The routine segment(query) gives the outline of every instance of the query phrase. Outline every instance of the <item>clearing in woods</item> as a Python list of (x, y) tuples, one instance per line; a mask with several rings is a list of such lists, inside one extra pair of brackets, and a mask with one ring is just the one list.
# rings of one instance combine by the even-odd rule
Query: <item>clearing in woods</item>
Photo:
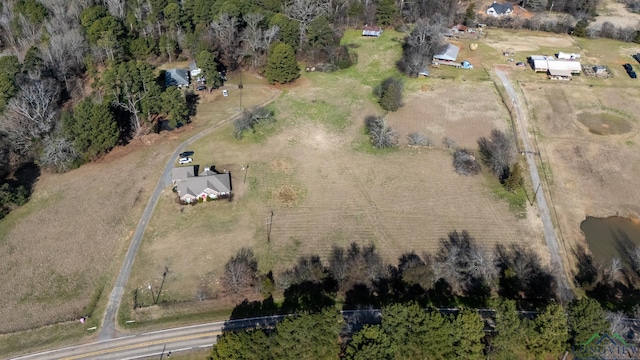
[[(364, 116), (382, 113), (371, 95), (373, 87), (385, 77), (396, 73), (393, 64), (399, 53), (398, 33), (386, 31), (380, 39), (362, 39), (356, 31), (349, 31), (342, 42), (353, 43), (361, 61), (353, 68), (329, 74), (307, 72), (272, 105), (277, 121), (274, 125), (260, 126), (243, 140), (235, 140), (229, 126), (198, 141), (191, 146), (200, 157), (195, 163), (231, 172), (235, 196), (231, 202), (221, 201), (185, 206), (176, 204), (177, 195), (167, 189), (157, 206), (135, 263), (126, 294), (137, 294), (137, 305), (152, 305), (150, 286), (157, 290), (162, 285), (161, 302), (180, 302), (175, 305), (148, 307), (133, 311), (133, 295), (124, 296), (122, 310), (126, 318), (142, 322), (165, 317), (208, 303), (214, 308), (221, 301), (220, 280), (225, 262), (242, 247), (252, 247), (257, 254), (260, 272), (272, 271), (276, 277), (302, 255), (315, 254), (326, 260), (332, 246), (346, 246), (350, 243), (375, 244), (387, 262), (394, 264), (403, 252), (435, 252), (441, 238), (451, 231), (467, 229), (481, 244), (490, 247), (524, 240), (543, 256), (546, 250), (537, 218), (532, 213), (520, 220), (510, 211), (507, 203), (496, 198), (487, 185), (487, 176), (461, 177), (453, 171), (451, 154), (440, 145), (442, 136), (452, 137), (461, 145), (476, 148), (475, 141), (495, 128), (509, 129), (508, 114), (491, 82), (472, 83), (434, 79), (412, 79), (407, 81), (408, 94), (405, 107), (389, 116), (390, 123), (404, 136), (410, 131), (421, 131), (437, 140), (434, 148), (412, 148), (402, 145), (397, 151), (378, 151), (371, 148), (363, 131)], [(419, 89), (426, 83), (434, 90), (423, 92)], [(169, 272), (162, 283), (165, 269)]]

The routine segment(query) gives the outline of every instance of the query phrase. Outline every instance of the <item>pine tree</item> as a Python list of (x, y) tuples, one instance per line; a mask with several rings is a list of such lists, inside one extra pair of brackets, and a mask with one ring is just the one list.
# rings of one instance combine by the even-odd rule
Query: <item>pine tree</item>
[(187, 103), (185, 98), (181, 91), (176, 86), (171, 86), (161, 95), (163, 110), (167, 115), (167, 119), (170, 127), (175, 127), (179, 123), (183, 121), (188, 117), (189, 111)]
[(592, 336), (597, 333), (601, 334), (605, 332), (609, 329), (609, 325), (605, 317), (604, 311), (599, 303), (595, 299), (584, 297), (578, 300), (574, 300), (568, 307), (569, 319), (571, 330), (572, 345), (580, 345), (584, 343)]
[(279, 43), (274, 45), (269, 54), (265, 71), (266, 78), (272, 85), (276, 82), (283, 84), (293, 81), (300, 76), (300, 69), (297, 63), (294, 50), (289, 44)]

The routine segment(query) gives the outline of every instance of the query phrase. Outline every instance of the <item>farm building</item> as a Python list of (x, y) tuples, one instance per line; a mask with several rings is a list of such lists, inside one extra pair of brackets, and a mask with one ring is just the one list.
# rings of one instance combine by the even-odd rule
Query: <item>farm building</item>
[(571, 60), (555, 60), (554, 58), (540, 55), (533, 55), (528, 58), (528, 60), (535, 72), (547, 72), (551, 70), (560, 70), (558, 71), (566, 70), (573, 74), (579, 74), (583, 71), (581, 65), (579, 61)]
[(570, 80), (570, 79), (572, 75), (570, 71), (569, 70), (559, 69), (549, 69), (548, 74), (549, 78), (553, 80)]
[(556, 59), (567, 60), (575, 60), (579, 58), (580, 58), (580, 56), (579, 54), (571, 53), (567, 53), (559, 52), (556, 57), (558, 58)]
[(374, 37), (378, 37), (382, 34), (383, 30), (381, 27), (377, 26), (373, 26), (365, 25), (362, 34), (362, 36)]
[(436, 63), (439, 61), (455, 61), (460, 50), (460, 48), (452, 44), (447, 44), (441, 48), (433, 57), (433, 62)]
[(507, 3), (501, 4), (494, 1), (493, 4), (488, 7), (485, 14), (490, 15), (496, 17), (500, 17), (509, 15), (514, 12), (513, 11), (513, 6), (511, 3)]

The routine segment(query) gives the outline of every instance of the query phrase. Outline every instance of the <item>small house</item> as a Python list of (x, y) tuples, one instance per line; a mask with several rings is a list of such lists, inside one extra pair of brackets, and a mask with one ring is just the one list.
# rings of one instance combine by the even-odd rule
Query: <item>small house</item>
[(231, 178), (231, 174), (227, 172), (221, 173), (207, 169), (198, 175), (199, 165), (192, 165), (194, 166), (178, 167), (172, 169), (172, 183), (181, 201), (185, 203), (192, 203), (200, 200), (204, 201), (208, 199), (214, 199), (225, 196), (230, 196), (232, 191)]
[(579, 54), (571, 53), (567, 53), (559, 52), (556, 57), (558, 58), (556, 59), (567, 60), (575, 60), (579, 58), (580, 58), (580, 56)]
[(365, 25), (362, 34), (362, 36), (371, 37), (378, 37), (382, 34), (383, 30), (382, 27), (376, 26)]
[(451, 62), (456, 61), (460, 48), (452, 44), (448, 43), (441, 48), (433, 57), (433, 62), (436, 63), (439, 61)]
[(494, 1), (486, 10), (486, 14), (495, 17), (500, 17), (507, 16), (513, 13), (513, 6), (512, 4), (507, 2), (508, 3), (501, 4)]
[(188, 87), (190, 83), (189, 69), (182, 69), (175, 68), (166, 70), (165, 75), (165, 87), (174, 86), (181, 88)]

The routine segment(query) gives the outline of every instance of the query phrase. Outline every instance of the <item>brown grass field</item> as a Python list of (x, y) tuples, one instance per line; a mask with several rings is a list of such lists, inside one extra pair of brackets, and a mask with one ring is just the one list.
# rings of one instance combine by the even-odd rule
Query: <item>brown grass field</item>
[[(437, 141), (435, 149), (402, 147), (396, 151), (372, 151), (363, 133), (362, 126), (365, 115), (381, 113), (371, 96), (372, 86), (386, 75), (394, 73), (390, 52), (398, 50), (395, 46), (377, 53), (373, 49), (387, 44), (382, 37), (382, 45), (347, 33), (347, 41), (357, 42), (359, 54), (377, 54), (361, 60), (355, 68), (332, 74), (307, 73), (272, 105), (278, 119), (275, 125), (260, 127), (241, 142), (232, 138), (230, 126), (193, 144), (194, 162), (231, 171), (235, 195), (233, 201), (210, 202), (191, 206), (180, 206), (175, 202), (176, 195), (167, 189), (159, 203), (135, 263), (123, 309), (129, 309), (129, 318), (142, 322), (173, 315), (193, 305), (198, 312), (207, 307), (199, 302), (189, 304), (203, 288), (211, 301), (204, 301), (213, 309), (220, 300), (220, 279), (224, 264), (240, 247), (252, 247), (258, 256), (260, 271), (277, 274), (294, 263), (300, 255), (316, 254), (325, 259), (333, 245), (345, 246), (352, 242), (376, 245), (387, 262), (395, 264), (400, 254), (409, 251), (435, 251), (441, 238), (451, 231), (466, 229), (485, 246), (524, 241), (544, 256), (545, 247), (535, 212), (521, 220), (511, 212), (507, 203), (496, 198), (488, 185), (491, 180), (483, 176), (467, 178), (454, 174), (450, 153), (439, 145), (443, 135), (453, 137), (460, 145), (476, 148), (475, 140), (496, 127), (507, 130), (509, 116), (493, 84), (487, 81), (471, 84), (457, 80), (411, 79), (406, 85), (410, 90), (405, 107), (389, 116), (389, 122), (405, 137), (409, 131), (423, 131)], [(148, 283), (158, 290), (165, 268), (167, 272), (160, 301), (180, 302), (173, 306), (151, 307), (131, 312), (133, 295), (137, 288), (138, 304), (151, 305)], [(270, 243), (267, 239), (271, 210), (273, 215)], [(426, 82), (431, 90), (424, 92), (418, 91)], [(246, 183), (243, 168), (249, 164)], [(386, 36), (395, 37), (397, 33), (385, 32)]]
[[(175, 132), (149, 135), (126, 146), (117, 148), (104, 158), (64, 174), (43, 173), (38, 179), (32, 199), (24, 206), (13, 212), (0, 223), (0, 248), (4, 256), (0, 269), (2, 275), (0, 283), (3, 305), (0, 309), (0, 333), (7, 333), (62, 322), (54, 332), (78, 335), (86, 332), (76, 319), (84, 315), (96, 294), (104, 287), (101, 302), (110, 294), (112, 282), (119, 269), (130, 238), (151, 192), (168, 157), (179, 143), (196, 132), (228, 117), (238, 106), (238, 94), (232, 90), (228, 98), (208, 94), (199, 107), (199, 113), (191, 124)], [(27, 333), (0, 336), (0, 353), (7, 354), (10, 349), (22, 346), (29, 349), (37, 348), (39, 340), (45, 343), (56, 337), (44, 327), (42, 336), (35, 334), (29, 343)], [(249, 105), (261, 102), (275, 94), (274, 90), (262, 85), (249, 85), (250, 93), (244, 95), (243, 102)], [(97, 325), (102, 314), (98, 313), (89, 321)]]
[[(192, 144), (195, 162), (205, 166), (213, 164), (232, 173), (235, 196), (232, 202), (214, 202), (185, 207), (177, 205), (170, 189), (165, 190), (138, 254), (122, 308), (132, 309), (133, 291), (138, 288), (138, 304), (151, 305), (148, 283), (159, 289), (164, 269), (168, 269), (160, 300), (190, 302), (125, 312), (123, 316), (144, 321), (195, 312), (226, 315), (233, 304), (224, 299), (192, 302), (199, 290), (210, 299), (218, 297), (220, 272), (226, 260), (242, 246), (252, 246), (259, 257), (260, 270), (279, 272), (305, 253), (326, 256), (332, 245), (375, 244), (390, 264), (404, 251), (433, 251), (448, 231), (465, 229), (486, 246), (522, 240), (547, 257), (535, 208), (527, 206), (526, 219), (518, 218), (492, 190), (496, 183), (486, 176), (463, 178), (453, 172), (450, 153), (440, 148), (442, 136), (452, 137), (461, 146), (476, 148), (475, 140), (494, 128), (509, 129), (508, 115), (488, 71), (497, 63), (512, 68), (511, 75), (524, 90), (565, 242), (570, 247), (584, 240), (578, 226), (585, 215), (638, 215), (640, 199), (634, 180), (640, 169), (638, 160), (639, 126), (634, 107), (640, 91), (620, 67), (639, 46), (606, 40), (595, 41), (533, 32), (491, 29), (475, 53), (468, 50), (468, 41), (461, 41), (461, 57), (470, 59), (476, 68), (468, 72), (443, 66), (433, 71), (434, 78), (406, 80), (405, 107), (387, 117), (401, 136), (401, 148), (395, 151), (371, 150), (361, 125), (366, 114), (383, 114), (372, 95), (373, 87), (386, 77), (398, 74), (393, 65), (400, 52), (399, 41), (404, 35), (387, 30), (380, 39), (362, 39), (356, 30), (348, 32), (342, 40), (360, 54), (357, 66), (332, 74), (306, 73), (291, 86), (281, 86), (282, 96), (272, 105), (278, 122), (260, 127), (241, 141), (233, 139), (230, 125)], [(102, 160), (64, 174), (43, 174), (38, 180), (32, 200), (0, 222), (0, 248), (5, 255), (1, 269), (0, 288), (4, 305), (0, 311), (0, 332), (5, 333), (61, 322), (52, 328), (0, 336), (0, 353), (6, 354), (19, 348), (35, 349), (55, 340), (54, 333), (78, 337), (85, 332), (77, 321), (98, 290), (105, 287), (92, 322), (96, 324), (140, 214), (168, 156), (183, 139), (240, 111), (239, 90), (231, 85), (241, 79), (232, 78), (229, 97), (206, 93), (193, 123), (179, 131), (150, 136), (115, 150)], [(567, 83), (549, 82), (545, 76), (510, 65), (501, 52), (513, 48), (518, 62), (535, 52), (579, 51), (587, 63), (608, 65), (615, 72), (612, 79), (577, 78)], [(246, 108), (274, 95), (275, 90), (253, 75), (245, 74), (242, 104)], [(434, 149), (405, 147), (407, 132), (422, 131), (434, 141)], [(267, 222), (273, 210), (271, 242), (267, 242)]]

